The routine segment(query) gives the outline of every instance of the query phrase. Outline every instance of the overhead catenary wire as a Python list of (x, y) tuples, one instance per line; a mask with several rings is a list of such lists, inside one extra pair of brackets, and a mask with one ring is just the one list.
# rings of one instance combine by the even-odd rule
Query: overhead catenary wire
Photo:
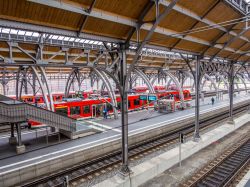
[(240, 18), (229, 20), (215, 24), (201, 27), (196, 28), (187, 30), (184, 31), (171, 34), (160, 37), (158, 36), (153, 39), (146, 40), (149, 42), (155, 42), (161, 40), (166, 39), (166, 37), (180, 38), (180, 39), (185, 38), (183, 37), (190, 34), (199, 33), (197, 32), (202, 32), (214, 29), (218, 29), (223, 27), (237, 24), (242, 23), (246, 21), (247, 21), (248, 16), (245, 16)]

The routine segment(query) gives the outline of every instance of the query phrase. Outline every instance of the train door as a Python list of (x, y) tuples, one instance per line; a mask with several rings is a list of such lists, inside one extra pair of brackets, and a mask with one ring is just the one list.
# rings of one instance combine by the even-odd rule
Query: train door
[(96, 116), (96, 105), (92, 105), (92, 118), (95, 118)]
[(103, 110), (106, 106), (106, 102), (105, 104), (102, 104), (92, 105), (92, 118), (100, 117), (103, 116)]

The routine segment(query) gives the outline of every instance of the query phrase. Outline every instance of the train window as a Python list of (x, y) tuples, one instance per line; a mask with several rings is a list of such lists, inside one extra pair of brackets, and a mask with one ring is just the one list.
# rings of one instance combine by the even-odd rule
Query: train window
[(67, 107), (62, 107), (64, 108), (57, 108), (56, 107), (55, 112), (64, 116), (67, 116), (68, 114), (68, 112)]
[(140, 105), (140, 100), (139, 99), (135, 99), (134, 101), (134, 105)]
[(33, 98), (27, 98), (27, 102), (33, 102)]
[(83, 109), (84, 113), (85, 114), (91, 113), (90, 112), (90, 106), (88, 105), (89, 106), (84, 106), (84, 111)]
[(107, 109), (107, 111), (111, 111), (113, 109), (111, 104), (107, 103), (106, 105)]
[(119, 102), (117, 102), (117, 107), (119, 111), (121, 108), (121, 103)]
[(60, 96), (56, 96), (55, 99), (57, 101), (61, 100), (60, 99)]
[(80, 113), (80, 106), (76, 106), (74, 107), (70, 107), (70, 114), (72, 115), (76, 114), (79, 115)]

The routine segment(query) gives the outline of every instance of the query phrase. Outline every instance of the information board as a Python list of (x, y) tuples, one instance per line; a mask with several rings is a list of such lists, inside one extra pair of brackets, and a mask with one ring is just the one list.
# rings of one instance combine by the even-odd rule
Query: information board
[(141, 100), (147, 100), (147, 95), (140, 95), (139, 98)]
[(154, 95), (149, 95), (148, 97), (148, 101), (156, 101), (157, 99), (158, 98)]

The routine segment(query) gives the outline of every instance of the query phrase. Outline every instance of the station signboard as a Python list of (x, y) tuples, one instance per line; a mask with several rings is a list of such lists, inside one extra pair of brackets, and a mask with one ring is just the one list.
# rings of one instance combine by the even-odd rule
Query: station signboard
[(148, 101), (156, 101), (157, 99), (158, 98), (154, 95), (149, 95), (148, 97)]
[(154, 95), (141, 95), (140, 94), (139, 99), (142, 100), (155, 101), (157, 100), (157, 97)]
[(140, 95), (139, 98), (141, 100), (147, 100), (147, 97), (149, 96), (145, 95)]

